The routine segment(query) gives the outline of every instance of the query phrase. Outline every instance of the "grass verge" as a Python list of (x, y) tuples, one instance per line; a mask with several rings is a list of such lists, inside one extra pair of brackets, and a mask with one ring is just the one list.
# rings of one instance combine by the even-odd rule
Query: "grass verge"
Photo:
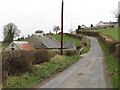
[(44, 79), (48, 78), (52, 75), (63, 70), (72, 64), (76, 62), (80, 59), (80, 56), (79, 55), (69, 56), (71, 57), (65, 56), (57, 55), (48, 62), (43, 63), (39, 65), (35, 65), (33, 66), (33, 70), (22, 75), (18, 76), (10, 76), (8, 77), (8, 81), (6, 86), (3, 88), (24, 88), (30, 86), (32, 86), (43, 81)]
[(105, 29), (95, 30), (92, 31), (96, 31), (102, 33), (106, 35), (112, 36), (114, 39), (118, 41), (118, 28), (109, 28)]
[(87, 46), (84, 47), (82, 53), (80, 54), (85, 54), (86, 53), (90, 50), (91, 44), (90, 43), (90, 39), (88, 38), (86, 38)]
[(0, 50), (2, 50), (2, 42), (0, 42)]
[(107, 66), (108, 74), (112, 84), (114, 88), (118, 88), (119, 86), (119, 82), (120, 84), (119, 80), (120, 76), (118, 70), (119, 72), (119, 67), (120, 63), (119, 63), (117, 58), (115, 57), (113, 53), (109, 53), (109, 52), (106, 46), (103, 42), (99, 40), (99, 42), (104, 52), (105, 56), (105, 62)]

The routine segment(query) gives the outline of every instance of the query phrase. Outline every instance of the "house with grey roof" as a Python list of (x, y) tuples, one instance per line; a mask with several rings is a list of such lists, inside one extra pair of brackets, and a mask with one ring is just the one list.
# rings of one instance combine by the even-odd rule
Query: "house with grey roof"
[[(30, 45), (31, 45), (36, 49), (44, 49), (55, 50), (59, 50), (61, 47), (61, 43), (57, 40), (51, 36), (49, 35), (43, 35), (43, 31), (39, 30), (38, 30), (34, 33), (36, 34), (33, 34), (30, 38), (29, 37), (27, 41), (28, 41)], [(75, 49), (75, 44), (71, 42), (64, 42), (63, 47), (63, 49), (69, 49), (73, 50), (74, 49), (75, 51), (76, 47)]]
[(101, 21), (95, 25), (97, 26), (95, 27), (118, 27), (118, 22), (113, 22), (109, 21), (111, 22), (105, 22)]

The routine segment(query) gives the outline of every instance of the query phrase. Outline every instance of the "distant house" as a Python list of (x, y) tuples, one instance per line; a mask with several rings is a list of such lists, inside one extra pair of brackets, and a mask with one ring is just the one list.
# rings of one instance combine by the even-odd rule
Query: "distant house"
[(83, 24), (82, 26), (81, 24), (81, 29), (87, 29), (87, 27)]
[[(29, 37), (27, 41), (28, 41), (30, 45), (31, 45), (36, 49), (44, 49), (55, 50), (59, 50), (61, 47), (61, 43), (51, 36), (49, 35), (43, 35), (43, 31), (39, 30), (38, 30), (34, 33), (36, 34), (33, 34), (30, 38)], [(75, 47), (74, 43), (71, 42), (67, 43), (69, 42), (65, 42), (63, 46), (64, 49), (75, 49)], [(71, 47), (69, 47), (70, 44)]]
[(112, 21), (108, 22), (104, 22), (100, 21), (100, 22), (96, 24), (96, 27), (117, 27), (118, 26), (118, 22), (110, 22)]
[(17, 51), (21, 50), (30, 51), (31, 50), (35, 50), (35, 48), (30, 45), (27, 41), (14, 41), (10, 43), (4, 50), (8, 51), (12, 51), (19, 50)]
[(76, 30), (74, 31), (72, 31), (71, 34), (76, 34)]

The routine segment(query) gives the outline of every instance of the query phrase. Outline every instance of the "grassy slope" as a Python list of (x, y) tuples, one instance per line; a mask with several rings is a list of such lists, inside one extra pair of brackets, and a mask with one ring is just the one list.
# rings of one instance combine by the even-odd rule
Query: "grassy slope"
[(23, 75), (19, 76), (9, 76), (8, 81), (8, 85), (5, 87), (9, 88), (13, 87), (20, 88), (29, 86), (34, 85), (41, 82), (42, 81), (46, 78), (47, 78), (56, 73), (61, 71), (70, 65), (78, 61), (80, 57), (79, 55), (71, 56), (72, 57), (64, 56), (56, 55), (51, 61), (43, 63), (39, 65), (34, 65), (33, 69), (32, 71), (28, 73), (28, 72)]
[(115, 58), (113, 53), (109, 53), (109, 51), (108, 51), (106, 46), (103, 42), (99, 41), (100, 45), (101, 45), (103, 50), (105, 54), (105, 60), (107, 67), (109, 75), (109, 76), (111, 79), (112, 84), (114, 88), (118, 88), (118, 82), (119, 84), (118, 78), (120, 78), (120, 76), (118, 74), (118, 69), (120, 64), (118, 64), (118, 61), (116, 57)]
[(90, 43), (90, 39), (87, 39), (87, 46), (85, 47), (84, 48), (81, 54), (87, 53), (90, 49), (91, 45)]
[(109, 28), (107, 29), (95, 30), (98, 31), (104, 34), (112, 36), (115, 40), (118, 40), (118, 28)]
[[(66, 35), (64, 35), (64, 40), (62, 41), (66, 42), (67, 41), (74, 42), (76, 46), (79, 46), (80, 44), (80, 40), (78, 39), (76, 39)], [(61, 41), (61, 35), (54, 35), (54, 39), (55, 38), (60, 41)]]

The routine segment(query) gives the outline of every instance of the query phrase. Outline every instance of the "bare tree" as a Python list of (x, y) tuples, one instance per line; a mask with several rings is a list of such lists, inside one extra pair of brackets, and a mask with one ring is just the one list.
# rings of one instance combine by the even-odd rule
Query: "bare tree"
[(57, 33), (60, 29), (60, 27), (58, 26), (54, 26), (53, 29), (54, 32), (56, 32), (57, 35)]
[(19, 36), (20, 30), (18, 30), (17, 26), (13, 23), (8, 23), (8, 24), (4, 26), (3, 30), (4, 38), (4, 42), (8, 42), (8, 43), (12, 42), (15, 37)]

